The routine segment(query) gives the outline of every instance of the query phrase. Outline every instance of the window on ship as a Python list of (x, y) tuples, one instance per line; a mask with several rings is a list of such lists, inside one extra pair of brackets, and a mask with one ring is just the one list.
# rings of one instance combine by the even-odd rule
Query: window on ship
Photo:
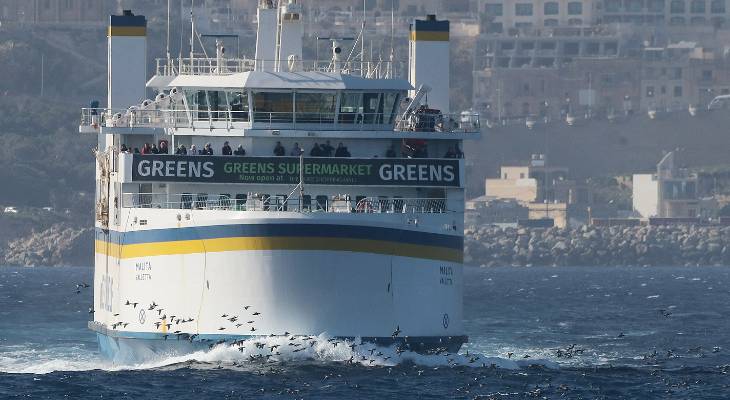
[(317, 93), (297, 92), (295, 95), (296, 121), (299, 123), (324, 123), (333, 124), (335, 117), (336, 99), (337, 97), (335, 92), (329, 93)]
[(243, 91), (236, 91), (232, 92), (228, 92), (228, 102), (230, 110), (231, 116), (231, 120), (235, 122), (245, 121), (245, 122), (249, 121), (249, 111), (248, 96), (247, 92)]
[(309, 211), (311, 210), (311, 199), (312, 201), (311, 195), (304, 195), (302, 199), (302, 210)]
[(316, 210), (319, 211), (326, 211), (328, 206), (328, 197), (325, 195), (319, 195), (318, 197), (317, 195), (315, 199), (316, 203)]
[(239, 211), (245, 211), (246, 209), (247, 198), (248, 198), (247, 194), (236, 194), (235, 203), (235, 209)]
[(253, 92), (254, 121), (265, 123), (293, 123), (293, 92)]

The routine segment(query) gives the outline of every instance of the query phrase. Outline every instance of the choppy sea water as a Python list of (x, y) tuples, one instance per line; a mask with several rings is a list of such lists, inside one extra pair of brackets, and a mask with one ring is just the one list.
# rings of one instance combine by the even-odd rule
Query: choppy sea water
[(0, 268), (0, 399), (13, 398), (173, 398), (177, 399), (224, 398), (414, 398), (515, 399), (531, 398), (640, 399), (728, 399), (730, 395), (730, 268), (602, 268), (468, 268), (465, 273), (465, 322), (470, 341), (458, 355), (397, 354), (393, 349), (331, 345), (324, 336), (305, 351), (295, 352), (278, 338), (262, 340), (267, 346), (281, 344), (281, 354), (268, 362), (250, 359), (261, 351), (250, 342), (243, 350), (222, 346), (183, 357), (162, 358), (143, 365), (113, 365), (99, 357), (94, 335), (85, 328), (92, 297), (90, 288), (76, 293), (76, 282), (91, 282), (91, 268)]

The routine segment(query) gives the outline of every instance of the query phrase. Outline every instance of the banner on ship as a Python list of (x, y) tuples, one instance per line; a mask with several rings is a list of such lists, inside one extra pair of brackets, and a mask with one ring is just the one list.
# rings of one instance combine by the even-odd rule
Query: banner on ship
[[(300, 159), (296, 157), (254, 157), (145, 155), (135, 154), (132, 159), (132, 182), (174, 182), (276, 184), (297, 184), (300, 179)], [(460, 159), (368, 159), (346, 158), (305, 158), (303, 164), (305, 184), (326, 185), (404, 186), (461, 187), (462, 183), (460, 164)]]

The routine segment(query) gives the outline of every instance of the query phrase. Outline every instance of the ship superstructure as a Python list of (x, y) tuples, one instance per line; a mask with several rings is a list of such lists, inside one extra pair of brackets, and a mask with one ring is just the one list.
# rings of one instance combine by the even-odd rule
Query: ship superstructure
[[(462, 324), (462, 281), (464, 174), (461, 140), (479, 137), (479, 116), (469, 112), (448, 114), (448, 94), (436, 93), (428, 108), (429, 84), (442, 88), (448, 72), (448, 23), (431, 17), (414, 22), (411, 31), (411, 81), (398, 78), (391, 62), (374, 62), (347, 56), (335, 39), (330, 61), (302, 60), (300, 6), (294, 0), (282, 5), (260, 2), (257, 53), (254, 59), (227, 58), (222, 43), (217, 43), (215, 56), (200, 55), (158, 60), (154, 77), (145, 77), (146, 19), (128, 12), (109, 18), (109, 107), (83, 109), (80, 132), (98, 134), (97, 169), (94, 319), (89, 325), (98, 335), (102, 351), (116, 360), (137, 360), (164, 351), (188, 351), (190, 346), (269, 335), (326, 335), (423, 350), (441, 347), (456, 351), (466, 339)], [(412, 63), (427, 63), (435, 57), (434, 67), (446, 65), (445, 76)], [(152, 91), (155, 99), (141, 101)]]

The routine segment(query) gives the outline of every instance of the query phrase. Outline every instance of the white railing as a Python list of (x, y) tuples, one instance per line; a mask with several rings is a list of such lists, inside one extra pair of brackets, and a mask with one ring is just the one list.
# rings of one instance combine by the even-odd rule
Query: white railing
[(402, 118), (397, 121), (395, 128), (396, 131), (431, 132), (458, 132), (467, 133), (480, 131), (480, 121), (479, 114), (474, 112), (466, 111), (461, 113), (435, 114), (411, 113), (406, 118)]
[(416, 115), (394, 122), (392, 116), (381, 113), (313, 113), (297, 112), (225, 111), (149, 110), (132, 110), (93, 108), (82, 108), (80, 126), (96, 129), (100, 127), (130, 127), (165, 128), (200, 127), (201, 122), (211, 128), (233, 129), (241, 123), (251, 124), (251, 127), (261, 129), (289, 129), (330, 130), (362, 131), (367, 130), (392, 130), (402, 132), (478, 132), (480, 128), (479, 114), (470, 112), (448, 114)]
[(422, 198), (399, 198), (371, 197), (363, 198), (358, 201), (350, 197), (331, 196), (326, 198), (319, 197), (305, 198), (305, 202), (298, 198), (287, 198), (281, 195), (248, 194), (245, 198), (231, 198), (227, 196), (190, 193), (173, 194), (155, 193), (123, 193), (121, 207), (126, 208), (148, 208), (152, 209), (197, 210), (250, 211), (285, 212), (316, 212), (339, 213), (414, 213), (419, 214), (454, 213), (446, 208), (446, 199)]
[[(193, 75), (227, 75), (246, 72), (259, 71), (275, 71), (277, 62), (273, 60), (237, 58), (217, 58), (195, 57), (194, 58), (168, 59), (156, 58), (156, 74), (162, 76)], [(397, 76), (398, 63), (389, 61), (369, 61), (365, 62), (355, 61), (304, 60), (280, 60), (279, 65), (279, 72), (334, 72), (374, 79), (391, 78)]]

